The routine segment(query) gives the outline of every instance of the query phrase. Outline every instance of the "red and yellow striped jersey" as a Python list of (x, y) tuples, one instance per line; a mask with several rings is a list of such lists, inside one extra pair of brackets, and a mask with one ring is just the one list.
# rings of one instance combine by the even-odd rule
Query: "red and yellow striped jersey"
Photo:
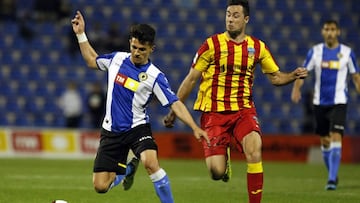
[(263, 73), (272, 73), (278, 71), (279, 68), (264, 42), (251, 36), (247, 36), (243, 42), (237, 43), (229, 39), (225, 32), (220, 34), (216, 34), (206, 39), (197, 52), (193, 61), (192, 67), (202, 72), (202, 76), (200, 84), (197, 98), (194, 105), (194, 109), (206, 112), (211, 112), (236, 111), (245, 108), (250, 108), (254, 107), (252, 90), (254, 74), (256, 64), (260, 64)]

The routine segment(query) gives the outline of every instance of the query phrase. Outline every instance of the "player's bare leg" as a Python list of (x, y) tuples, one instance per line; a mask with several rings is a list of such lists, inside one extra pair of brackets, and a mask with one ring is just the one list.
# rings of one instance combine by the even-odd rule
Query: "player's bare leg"
[(263, 186), (263, 172), (261, 152), (262, 141), (259, 132), (253, 131), (245, 136), (242, 141), (243, 150), (247, 161), (247, 183), (248, 191), (249, 203), (259, 203), (261, 202)]

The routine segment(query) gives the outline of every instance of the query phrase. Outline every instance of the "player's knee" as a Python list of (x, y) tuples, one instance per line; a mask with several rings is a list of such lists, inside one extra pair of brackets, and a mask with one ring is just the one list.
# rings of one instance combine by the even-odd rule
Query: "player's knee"
[(260, 162), (261, 160), (261, 151), (255, 150), (253, 151), (249, 151), (245, 153), (245, 155), (247, 162), (256, 163), (256, 162)]
[(224, 175), (219, 176), (218, 174), (211, 174), (211, 179), (217, 181), (217, 180), (221, 180), (223, 176)]
[(223, 178), (225, 171), (221, 172), (221, 171), (215, 169), (211, 169), (210, 171), (211, 179), (214, 180), (221, 180)]
[(150, 161), (146, 161), (142, 163), (144, 163), (144, 166), (146, 170), (148, 173), (149, 174), (153, 174), (157, 172), (159, 169), (160, 171), (160, 167), (157, 161), (152, 162)]
[(97, 193), (106, 193), (108, 191), (109, 187), (110, 186), (104, 183), (94, 183), (94, 188)]

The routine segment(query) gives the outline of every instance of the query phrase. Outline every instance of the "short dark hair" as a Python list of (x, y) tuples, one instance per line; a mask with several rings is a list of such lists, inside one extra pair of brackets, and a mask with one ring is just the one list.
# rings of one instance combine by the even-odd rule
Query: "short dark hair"
[(339, 28), (339, 24), (336, 20), (330, 19), (326, 20), (323, 22), (323, 25), (333, 24), (337, 27), (335, 28)]
[(155, 40), (155, 36), (156, 32), (154, 28), (147, 24), (135, 24), (131, 26), (130, 33), (130, 38), (134, 38), (138, 39), (140, 43), (144, 44), (148, 43), (149, 45), (153, 45)]
[(228, 0), (228, 2), (227, 6), (236, 5), (241, 5), (243, 8), (244, 12), (244, 16), (250, 16), (250, 9), (249, 5), (248, 0)]

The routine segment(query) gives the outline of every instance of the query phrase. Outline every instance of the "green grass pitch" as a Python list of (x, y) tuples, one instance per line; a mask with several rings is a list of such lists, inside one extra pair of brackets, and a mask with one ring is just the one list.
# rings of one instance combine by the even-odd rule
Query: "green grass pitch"
[[(117, 187), (105, 194), (96, 194), (92, 187), (92, 160), (73, 160), (22, 158), (1, 158), (0, 163), (0, 203), (50, 203), (55, 199), (62, 199), (72, 203), (148, 203), (159, 202), (151, 182), (141, 164), (132, 187), (129, 191), (123, 191), (121, 187)], [(340, 182), (337, 191), (325, 191), (324, 186), (326, 179), (325, 167), (321, 164), (288, 163), (264, 161), (265, 179), (263, 197), (263, 203), (355, 203), (360, 202), (360, 165), (352, 164), (342, 164), (340, 170)], [(165, 169), (169, 176), (176, 203), (224, 203), (247, 202), (246, 183), (246, 163), (239, 161), (233, 161), (233, 176), (229, 183), (210, 180), (203, 160), (170, 160), (160, 159), (161, 166)]]

